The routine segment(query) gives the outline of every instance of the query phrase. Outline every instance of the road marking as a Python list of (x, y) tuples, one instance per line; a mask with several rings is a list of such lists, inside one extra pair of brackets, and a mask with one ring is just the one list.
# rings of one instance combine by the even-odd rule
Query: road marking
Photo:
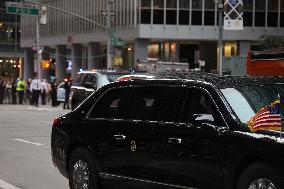
[(38, 146), (42, 146), (43, 144), (31, 142), (31, 141), (24, 140), (16, 138), (14, 138), (14, 140), (25, 143), (30, 144), (32, 144)]
[(20, 188), (19, 188), (8, 183), (3, 180), (0, 179), (0, 188), (7, 189), (22, 189)]

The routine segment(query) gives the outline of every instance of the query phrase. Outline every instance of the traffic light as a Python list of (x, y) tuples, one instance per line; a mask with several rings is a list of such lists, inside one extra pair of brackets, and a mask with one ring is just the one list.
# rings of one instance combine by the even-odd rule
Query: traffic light
[(50, 61), (48, 60), (42, 60), (41, 63), (42, 69), (45, 70), (49, 70), (50, 68)]

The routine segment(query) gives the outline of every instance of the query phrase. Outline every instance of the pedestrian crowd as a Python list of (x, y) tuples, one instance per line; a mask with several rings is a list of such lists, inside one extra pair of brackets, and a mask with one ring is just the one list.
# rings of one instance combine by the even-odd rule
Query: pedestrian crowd
[[(0, 77), (0, 104), (29, 104), (38, 107), (39, 104), (44, 105), (50, 104), (54, 107), (58, 105), (57, 98), (57, 85), (56, 81), (48, 81), (45, 79), (41, 80), (34, 76), (35, 77), (24, 80), (21, 78), (14, 79), (10, 77)], [(69, 104), (67, 107), (69, 108)], [(65, 109), (65, 104), (64, 107)]]

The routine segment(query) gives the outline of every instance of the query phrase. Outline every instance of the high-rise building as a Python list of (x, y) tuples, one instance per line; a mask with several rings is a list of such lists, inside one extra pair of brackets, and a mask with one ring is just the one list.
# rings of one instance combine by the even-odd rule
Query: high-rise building
[(22, 59), (24, 55), (22, 50), (20, 48), (20, 16), (18, 15), (7, 14), (5, 8), (5, 1), (2, 0), (0, 3), (0, 76), (11, 76), (16, 77), (20, 76), (22, 67)]
[[(123, 63), (124, 67), (135, 67), (136, 63), (140, 61), (147, 61), (148, 58), (156, 58), (164, 61), (177, 62), (184, 62), (188, 63), (190, 68), (194, 67), (197, 60), (205, 60), (207, 70), (215, 70), (217, 67), (217, 43), (219, 35), (218, 24), (218, 10), (214, 0), (113, 0), (112, 7), (112, 32), (121, 40), (118, 48), (111, 50), (115, 57), (118, 52), (123, 58)], [(40, 26), (40, 38), (41, 46), (45, 47), (45, 52), (49, 52), (49, 56), (56, 59), (56, 72), (59, 79), (63, 78), (62, 74), (66, 71), (67, 61), (72, 62), (73, 76), (80, 68), (87, 69), (106, 67), (106, 33), (104, 29), (98, 25), (54, 9), (48, 7), (47, 12), (47, 24)], [(256, 41), (263, 35), (284, 35), (284, 0), (243, 0), (243, 9), (244, 29), (240, 31), (224, 31), (224, 57), (239, 56), (246, 56), (249, 50), (255, 48)], [(70, 0), (66, 1), (62, 0), (50, 0), (45, 2), (51, 6), (66, 10), (87, 18), (102, 25), (106, 25), (106, 5), (110, 0)], [(26, 57), (34, 57), (28, 54), (33, 52), (29, 49), (35, 45), (35, 18), (25, 17), (21, 20), (22, 34), (21, 46), (26, 48)], [(27, 69), (31, 69), (32, 61), (27, 60)]]

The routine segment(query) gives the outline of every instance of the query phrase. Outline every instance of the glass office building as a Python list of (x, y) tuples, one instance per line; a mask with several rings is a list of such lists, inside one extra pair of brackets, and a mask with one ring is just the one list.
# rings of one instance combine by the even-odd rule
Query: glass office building
[[(217, 43), (219, 34), (218, 29), (218, 13), (217, 6), (213, 0), (114, 0), (112, 4), (112, 29), (119, 39), (123, 41), (125, 45), (119, 48), (121, 49), (125, 67), (135, 67), (136, 62), (141, 61), (145, 61), (149, 58), (156, 58), (163, 61), (180, 62), (188, 63), (190, 67), (194, 67), (197, 60), (205, 60), (207, 69), (212, 70), (216, 69), (217, 65)], [(41, 45), (50, 50), (50, 55), (59, 60), (64, 61), (59, 53), (64, 53), (66, 59), (72, 60), (74, 73), (81, 68), (88, 69), (106, 67), (106, 33), (103, 28), (95, 24), (58, 10), (47, 8), (47, 24), (40, 26), (40, 37)], [(224, 31), (224, 57), (237, 56), (245, 56), (250, 49), (255, 47), (255, 42), (263, 35), (283, 35), (284, 31), (284, 0), (243, 0), (243, 9), (244, 29), (241, 31)], [(106, 25), (106, 18), (104, 15), (107, 6), (108, 0), (52, 0), (45, 1), (40, 1), (51, 6), (66, 10), (89, 19), (99, 24)], [(21, 45), (26, 48), (32, 48), (35, 44), (35, 17), (24, 16), (21, 22), (22, 34)], [(60, 71), (56, 74), (64, 73)]]
[(22, 58), (24, 54), (23, 53), (20, 48), (20, 17), (15, 15), (7, 14), (5, 8), (5, 1), (1, 1), (0, 4), (0, 76), (19, 76), (19, 74), (21, 67), (21, 62), (20, 58)]

